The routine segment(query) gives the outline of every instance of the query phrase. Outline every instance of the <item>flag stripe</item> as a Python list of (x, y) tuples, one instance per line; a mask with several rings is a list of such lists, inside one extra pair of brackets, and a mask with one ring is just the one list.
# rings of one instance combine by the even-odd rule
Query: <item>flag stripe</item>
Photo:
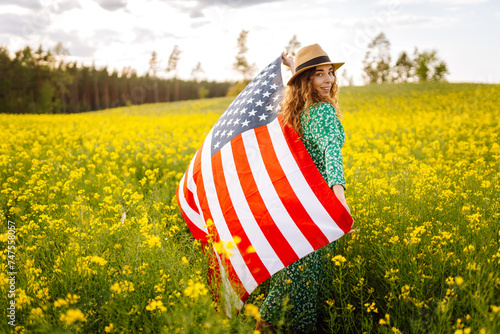
[[(282, 168), (287, 176), (291, 186), (298, 199), (304, 206), (311, 218), (321, 230), (323, 234), (327, 237), (329, 242), (336, 240), (341, 237), (344, 233), (338, 226), (336, 221), (332, 224), (332, 217), (319, 200), (307, 182), (296, 161), (293, 157), (293, 153), (291, 152), (277, 118), (273, 122), (268, 125), (269, 133)], [(324, 180), (318, 170), (317, 177), (321, 177), (320, 181)], [(330, 190), (330, 198), (334, 192)], [(311, 159), (311, 164), (314, 164)]]
[[(266, 164), (258, 148), (258, 143), (253, 130), (242, 133), (243, 141), (247, 151), (248, 160), (256, 183), (269, 214), (283, 235), (287, 240), (294, 240), (294, 244), (290, 244), (296, 254), (301, 258), (314, 250), (307, 240), (295, 224), (281, 201), (279, 195), (273, 187), (272, 181), (267, 173), (260, 172), (266, 170)], [(287, 261), (285, 265), (290, 264)]]
[(203, 217), (192, 209), (190, 205), (186, 202), (185, 197), (183, 190), (182, 183), (187, 178), (185, 174), (181, 180), (181, 184), (178, 189), (178, 194), (177, 198), (179, 205), (181, 208), (181, 213), (188, 226), (188, 227), (195, 238), (205, 242), (207, 233), (206, 229), (199, 228), (199, 226), (203, 221)]
[(222, 264), (221, 258), (214, 248), (214, 253), (218, 261), (219, 265), (219, 272), (221, 281), (224, 288), (225, 296), (225, 310), (228, 317), (231, 317), (231, 311), (233, 306), (240, 310), (243, 307), (244, 301), (248, 298), (249, 294), (245, 292), (242, 296), (238, 295), (235, 291), (232, 285), (233, 282), (224, 269), (226, 266)]
[[(198, 214), (200, 214), (200, 211), (198, 205), (199, 205), (195, 199), (194, 194), (197, 192), (192, 190), (193, 187), (196, 188), (196, 186), (193, 182), (187, 182), (191, 180), (192, 180), (192, 175), (195, 162), (197, 158), (198, 154), (197, 155), (196, 153), (191, 162), (185, 175), (184, 176), (186, 177), (183, 183), (183, 191), (185, 195), (186, 193), (186, 201), (194, 211)], [(190, 187), (188, 187), (188, 183), (189, 183)]]
[[(204, 188), (204, 193), (208, 207), (209, 212), (210, 212), (218, 234), (221, 240), (226, 241), (231, 241), (232, 237), (222, 213), (212, 172), (213, 167), (212, 162), (211, 151), (209, 145), (205, 145), (202, 150), (201, 157), (202, 171)], [(258, 286), (248, 268), (245, 264), (239, 252), (233, 252), (233, 256), (229, 259), (232, 266), (229, 266), (228, 276), (232, 277), (231, 267), (238, 274), (236, 276), (243, 280), (241, 282), (245, 288), (248, 287), (254, 287)], [(212, 130), (207, 137), (207, 142), (211, 142)]]
[[(226, 170), (226, 166), (234, 165), (233, 158), (225, 153), (223, 157), (223, 152), (231, 152), (230, 142), (212, 157), (214, 182), (217, 184), (216, 190), (220, 206), (224, 216), (227, 227), (232, 237), (230, 240), (233, 241), (236, 236), (240, 238), (240, 242), (234, 245), (235, 248), (228, 250), (233, 254), (239, 251), (246, 266), (247, 266), (256, 282), (261, 282), (271, 276), (256, 253), (248, 251), (251, 244), (243, 227), (241, 221), (245, 222), (246, 217), (239, 218), (233, 205), (233, 201), (226, 182), (226, 176), (230, 180), (235, 180), (234, 176), (230, 175)], [(234, 257), (234, 261), (238, 261), (238, 258)], [(237, 185), (237, 182), (232, 183)], [(233, 260), (233, 255), (230, 259)]]
[(302, 172), (309, 186), (314, 193), (316, 198), (320, 201), (322, 206), (327, 210), (331, 218), (345, 233), (349, 231), (352, 225), (352, 218), (345, 208), (332, 192), (315, 166), (311, 158), (304, 145), (295, 131), (289, 126), (284, 126), (281, 115), (277, 116), (286, 138), (291, 153), (296, 161), (301, 167)]
[(268, 130), (268, 126), (263, 126), (255, 130), (256, 137), (265, 162), (266, 170), (270, 177), (277, 192), (280, 196), (283, 204), (286, 209), (298, 228), (314, 249), (318, 249), (328, 243), (328, 240), (321, 230), (317, 227), (292, 189), (276, 155), (274, 146)]
[[(222, 158), (224, 162), (224, 172), (226, 180), (231, 180), (234, 182), (227, 182), (227, 190), (233, 202), (235, 212), (238, 218), (242, 222), (241, 227), (244, 231), (249, 241), (254, 248), (255, 254), (261, 259), (265, 259), (266, 263), (262, 263), (268, 274), (276, 272), (284, 268), (283, 264), (264, 234), (255, 218), (245, 195), (241, 182), (249, 176), (239, 175), (236, 167), (241, 159), (234, 159), (233, 151), (235, 151), (234, 145), (238, 143), (242, 144), (241, 135), (230, 143), (231, 144), (221, 150)], [(265, 277), (256, 281), (260, 283), (269, 277)]]
[[(209, 144), (202, 146), (197, 153), (193, 168), (193, 180), (197, 187), (198, 202), (204, 217), (206, 223), (209, 219), (214, 221), (209, 205), (205, 185), (204, 176), (208, 175), (210, 180), (212, 173), (211, 169), (210, 156), (208, 160), (208, 166), (206, 166), (206, 161), (202, 159), (203, 154), (210, 149)], [(226, 289), (226, 294), (236, 293), (241, 297), (247, 294), (239, 277), (234, 270), (231, 263), (224, 257), (223, 263), (228, 272), (228, 276), (231, 284), (231, 291)], [(221, 242), (220, 237), (217, 231), (213, 229), (212, 230), (208, 229), (208, 232), (212, 234), (212, 237), (215, 242)], [(204, 143), (210, 143), (207, 139)], [(222, 271), (224, 268), (220, 268)], [(222, 280), (222, 277), (218, 278)]]
[[(274, 265), (266, 267), (270, 272), (274, 273), (281, 269), (284, 264), (290, 261), (295, 261), (299, 259), (295, 252), (285, 237), (281, 232), (271, 217), (265, 205), (254, 178), (252, 172), (248, 159), (248, 155), (241, 136), (237, 136), (232, 142), (232, 151), (235, 162), (235, 166), (237, 170), (241, 187), (253, 216), (263, 234), (266, 239), (281, 263), (275, 263), (276, 260), (274, 256), (266, 259), (265, 263), (272, 261)], [(256, 249), (262, 245), (266, 245), (263, 243), (254, 243)]]

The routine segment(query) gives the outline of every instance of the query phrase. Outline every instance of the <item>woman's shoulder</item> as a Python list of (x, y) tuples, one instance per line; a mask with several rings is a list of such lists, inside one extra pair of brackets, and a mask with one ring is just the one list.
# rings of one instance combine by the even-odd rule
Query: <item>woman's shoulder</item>
[(332, 104), (325, 102), (318, 102), (309, 107), (309, 114), (312, 115), (324, 116), (331, 115), (336, 115), (336, 113), (335, 109)]

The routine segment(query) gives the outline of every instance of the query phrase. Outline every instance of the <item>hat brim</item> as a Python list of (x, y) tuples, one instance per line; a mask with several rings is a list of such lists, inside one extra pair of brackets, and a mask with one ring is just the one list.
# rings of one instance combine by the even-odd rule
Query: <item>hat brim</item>
[(311, 68), (317, 67), (318, 66), (330, 64), (333, 65), (335, 71), (339, 68), (344, 64), (346, 64), (343, 62), (339, 63), (325, 62), (323, 63), (316, 64), (303, 68), (295, 73), (289, 80), (287, 83), (287, 85), (291, 85), (289, 84), (301, 73)]

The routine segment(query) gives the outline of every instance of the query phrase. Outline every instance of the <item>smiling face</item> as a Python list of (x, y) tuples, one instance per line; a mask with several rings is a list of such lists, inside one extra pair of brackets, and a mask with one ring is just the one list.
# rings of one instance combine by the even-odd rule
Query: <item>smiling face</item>
[(317, 91), (320, 96), (325, 97), (329, 96), (332, 86), (334, 82), (334, 70), (333, 65), (329, 64), (324, 64), (326, 65), (321, 65), (316, 67), (313, 76), (312, 84), (315, 91)]

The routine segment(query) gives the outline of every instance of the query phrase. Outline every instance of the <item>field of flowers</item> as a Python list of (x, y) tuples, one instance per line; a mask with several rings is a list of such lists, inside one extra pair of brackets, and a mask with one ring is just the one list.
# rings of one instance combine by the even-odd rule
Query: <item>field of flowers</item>
[[(0, 274), (1, 332), (84, 333), (252, 333), (266, 289), (265, 283), (251, 296), (243, 312), (229, 319), (216, 311), (207, 288), (206, 276), (207, 262), (180, 216), (175, 197), (177, 183), (207, 133), (232, 99), (223, 98), (195, 101), (126, 107), (76, 115), (0, 115), (0, 223), (0, 251), (2, 266)], [(346, 196), (359, 231), (340, 240), (329, 273), (330, 285), (326, 286), (327, 302), (323, 305), (321, 323), (326, 332), (345, 333), (500, 333), (500, 127), (497, 108), (500, 104), (500, 85), (431, 83), (340, 88), (340, 102), (347, 139), (343, 149), (347, 186)], [(8, 306), (15, 300), (14, 321)]]

